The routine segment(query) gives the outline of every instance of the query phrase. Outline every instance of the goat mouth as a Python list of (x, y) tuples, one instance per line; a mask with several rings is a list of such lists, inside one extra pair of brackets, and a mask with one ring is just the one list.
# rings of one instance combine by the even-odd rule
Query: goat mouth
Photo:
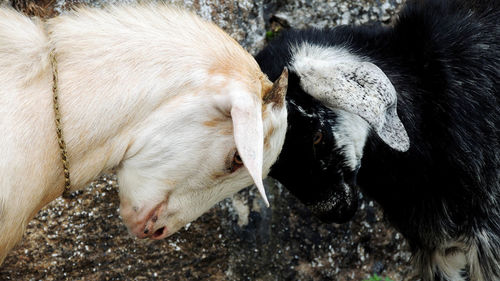
[(357, 188), (344, 183), (341, 189), (334, 189), (321, 199), (316, 201), (307, 203), (307, 207), (312, 211), (312, 213), (322, 221), (328, 223), (344, 223), (352, 219), (358, 208), (358, 192)]
[(151, 239), (155, 240), (159, 240), (164, 238), (168, 235), (167, 228), (164, 226), (159, 228), (152, 234)]
[(151, 239), (157, 240), (165, 238), (168, 234), (167, 227), (162, 223), (158, 223), (159, 220), (159, 216), (163, 213), (166, 206), (165, 202), (162, 202), (150, 211), (144, 218), (142, 223), (136, 226), (132, 232), (137, 238), (142, 239), (150, 238)]

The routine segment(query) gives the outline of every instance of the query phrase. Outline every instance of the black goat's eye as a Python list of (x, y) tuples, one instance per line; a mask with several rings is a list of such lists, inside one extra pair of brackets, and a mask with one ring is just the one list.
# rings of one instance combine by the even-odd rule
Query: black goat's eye
[(319, 132), (316, 132), (313, 138), (313, 144), (315, 145), (320, 143), (323, 137), (323, 136), (322, 132), (318, 131)]
[(237, 151), (236, 151), (233, 157), (231, 165), (231, 172), (233, 172), (237, 170), (244, 165), (242, 160)]

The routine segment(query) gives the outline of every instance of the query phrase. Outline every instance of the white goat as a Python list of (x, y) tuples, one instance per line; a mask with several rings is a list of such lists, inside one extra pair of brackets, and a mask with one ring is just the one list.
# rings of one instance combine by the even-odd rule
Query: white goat
[[(82, 8), (68, 15), (60, 16), (45, 22), (30, 19), (10, 9), (0, 8), (0, 130), (3, 134), (0, 143), (0, 263), (22, 235), (29, 220), (45, 205), (60, 195), (64, 187), (64, 179), (54, 120), (52, 97), (52, 67), (49, 59), (51, 52), (57, 57), (59, 101), (69, 160), (72, 190), (82, 188), (102, 172), (116, 167), (120, 186), (121, 214), (129, 230), (139, 238), (161, 239), (173, 233), (187, 223), (195, 219), (220, 200), (254, 182), (266, 199), (261, 182), (280, 152), (286, 129), (286, 108), (284, 101), (287, 79), (286, 71), (274, 86), (248, 53), (219, 28), (188, 12), (161, 4), (110, 7), (104, 10)], [(246, 169), (238, 169), (245, 163)]]

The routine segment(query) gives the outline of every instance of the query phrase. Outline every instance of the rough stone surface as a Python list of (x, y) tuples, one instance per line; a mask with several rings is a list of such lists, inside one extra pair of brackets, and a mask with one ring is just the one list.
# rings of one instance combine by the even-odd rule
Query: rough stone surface
[[(9, 255), (0, 269), (0, 280), (340, 280), (362, 280), (374, 274), (396, 280), (414, 280), (409, 262), (410, 256), (407, 245), (401, 235), (386, 223), (378, 206), (369, 200), (363, 199), (360, 209), (352, 222), (343, 225), (323, 224), (281, 186), (270, 180), (266, 183), (272, 208), (266, 208), (253, 189), (247, 189), (215, 206), (212, 210), (171, 237), (161, 241), (147, 241), (135, 239), (128, 233), (119, 216), (116, 178), (106, 175), (82, 191), (77, 192), (69, 203), (59, 198), (43, 209), (30, 224), (22, 241)], [(262, 46), (266, 29), (293, 27), (327, 26), (345, 22), (356, 23), (376, 19), (388, 22), (398, 3), (391, 0), (326, 1), (292, 0), (225, 1), (193, 0), (185, 3), (205, 17), (213, 19), (247, 48), (254, 52)], [(64, 11), (77, 1), (70, 0), (44, 0), (40, 1), (15, 1), (14, 6), (32, 15), (51, 16)], [(103, 1), (92, 0), (84, 2), (99, 6)]]
[(313, 27), (317, 28), (330, 27), (341, 24), (358, 24), (365, 23), (369, 21), (381, 21), (385, 23), (389, 23), (391, 19), (401, 5), (402, 0), (368, 0), (346, 1), (333, 1), (329, 0), (325, 1), (299, 0), (287, 0), (283, 1), (277, 1), (277, 10), (271, 14), (271, 17), (284, 21), (289, 25), (296, 28), (308, 28)]

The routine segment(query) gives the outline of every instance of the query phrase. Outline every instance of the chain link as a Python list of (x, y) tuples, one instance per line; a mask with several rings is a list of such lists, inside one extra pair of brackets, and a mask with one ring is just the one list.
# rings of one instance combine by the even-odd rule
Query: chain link
[(70, 189), (71, 185), (69, 169), (69, 163), (67, 155), (66, 144), (63, 137), (63, 132), (61, 122), (61, 117), (59, 107), (58, 79), (57, 61), (55, 56), (55, 52), (52, 50), (50, 53), (50, 61), (52, 70), (53, 82), (52, 88), (53, 92), (53, 102), (55, 118), (56, 132), (59, 146), (61, 154), (61, 159), (62, 161), (65, 180), (64, 189), (62, 196), (63, 198), (68, 199), (70, 198)]

